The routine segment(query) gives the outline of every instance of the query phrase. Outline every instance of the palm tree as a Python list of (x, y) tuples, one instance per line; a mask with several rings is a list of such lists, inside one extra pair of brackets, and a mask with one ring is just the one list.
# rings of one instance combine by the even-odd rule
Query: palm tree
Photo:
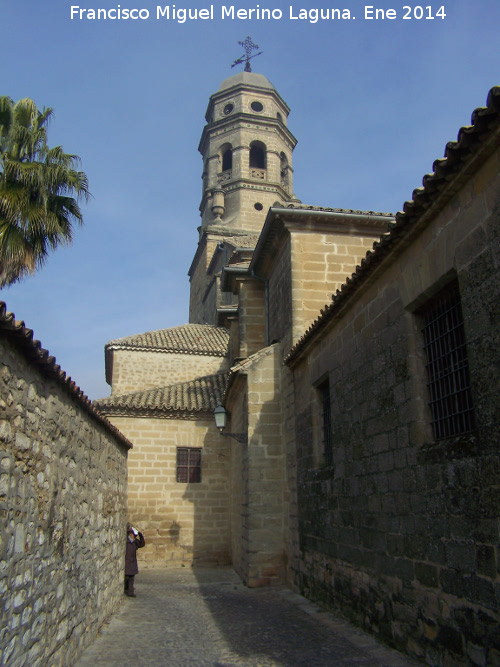
[(82, 224), (82, 215), (77, 201), (83, 196), (86, 200), (90, 196), (86, 174), (74, 168), (80, 163), (78, 156), (65, 154), (61, 146), (50, 148), (47, 144), (47, 126), (53, 112), (49, 107), (40, 111), (31, 99), (26, 98), (14, 103), (10, 97), (0, 97), (0, 288), (15, 282), (43, 265), (51, 249), (71, 242), (73, 222)]

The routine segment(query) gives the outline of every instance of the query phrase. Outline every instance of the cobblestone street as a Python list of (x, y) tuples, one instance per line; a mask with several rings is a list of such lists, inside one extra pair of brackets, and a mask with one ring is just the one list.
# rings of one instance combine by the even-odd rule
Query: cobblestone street
[(357, 665), (364, 667), (410, 667), (418, 664), (396, 652), (382, 646), (369, 636), (332, 614), (322, 611), (315, 605), (286, 589), (247, 589), (232, 569), (221, 568), (213, 570), (181, 569), (142, 571), (136, 578), (136, 598), (124, 598), (122, 606), (77, 663), (76, 667), (125, 665), (184, 667), (323, 667)]

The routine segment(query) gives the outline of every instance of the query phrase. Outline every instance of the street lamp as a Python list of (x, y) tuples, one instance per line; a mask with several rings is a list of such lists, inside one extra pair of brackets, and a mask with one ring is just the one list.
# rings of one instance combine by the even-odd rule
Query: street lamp
[(220, 404), (218, 404), (214, 411), (214, 416), (216, 425), (221, 435), (227, 437), (231, 437), (239, 442), (243, 444), (248, 444), (248, 437), (246, 433), (224, 433), (223, 430), (227, 424), (227, 418), (228, 414), (224, 407)]

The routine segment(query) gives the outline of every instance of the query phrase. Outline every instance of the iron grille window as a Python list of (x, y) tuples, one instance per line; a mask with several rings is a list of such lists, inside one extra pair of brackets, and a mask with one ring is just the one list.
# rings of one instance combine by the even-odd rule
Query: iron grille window
[(197, 483), (201, 482), (201, 448), (177, 448), (177, 482), (184, 483)]
[(423, 330), (425, 351), (427, 356), (427, 370), (433, 431), (436, 441), (473, 431), (475, 426), (466, 347), (465, 333), (458, 285), (455, 283), (441, 292), (422, 311), (424, 322)]
[(333, 464), (333, 443), (332, 430), (331, 409), (330, 386), (328, 380), (321, 384), (318, 388), (320, 395), (322, 411), (323, 450), (324, 461), (325, 465), (329, 466)]

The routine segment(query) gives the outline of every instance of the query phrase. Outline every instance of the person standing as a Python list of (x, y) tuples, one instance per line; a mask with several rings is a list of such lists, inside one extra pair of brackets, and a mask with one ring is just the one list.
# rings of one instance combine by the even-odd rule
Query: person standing
[(134, 577), (138, 572), (137, 557), (136, 553), (138, 549), (145, 546), (145, 540), (143, 534), (134, 528), (129, 522), (127, 525), (127, 536), (125, 562), (125, 594), (130, 597), (136, 597), (134, 586)]

